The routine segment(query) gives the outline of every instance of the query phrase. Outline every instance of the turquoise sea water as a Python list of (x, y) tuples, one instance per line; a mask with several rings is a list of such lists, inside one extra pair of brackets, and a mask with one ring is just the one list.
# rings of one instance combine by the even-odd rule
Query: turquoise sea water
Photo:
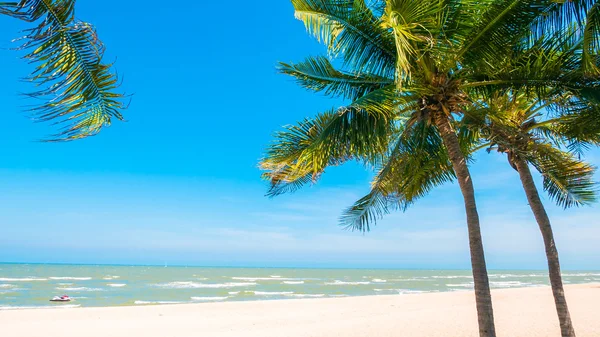
[[(180, 303), (306, 298), (417, 293), (468, 290), (473, 288), (472, 279), (469, 271), (447, 270), (379, 270), (357, 269), (286, 269), (264, 268), (227, 268), (78, 265), (5, 264), (0, 264), (0, 309), (13, 309), (37, 307), (66, 307), (117, 306)], [(548, 284), (547, 275), (544, 271), (490, 271), (490, 280), (492, 288), (528, 287)], [(579, 283), (600, 282), (600, 271), (570, 271), (563, 273), (565, 283)], [(48, 302), (54, 295), (70, 295), (74, 300), (67, 303)]]

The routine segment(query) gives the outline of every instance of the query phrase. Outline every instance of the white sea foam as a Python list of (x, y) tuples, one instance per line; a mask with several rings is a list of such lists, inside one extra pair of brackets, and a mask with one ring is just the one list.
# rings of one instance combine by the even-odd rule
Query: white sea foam
[(231, 291), (233, 292), (228, 292), (229, 295), (236, 295), (240, 293), (239, 291)]
[(326, 282), (323, 284), (328, 285), (367, 285), (371, 283), (372, 282), (364, 281), (344, 281), (336, 280), (333, 282)]
[(97, 291), (103, 291), (105, 290), (101, 288), (97, 288), (79, 287), (58, 287), (54, 289), (66, 291), (86, 291), (90, 292)]
[(395, 290), (398, 291), (398, 294), (415, 294), (426, 293), (426, 291), (415, 290), (397, 289)]
[(120, 278), (120, 276), (116, 276), (116, 275), (114, 276), (108, 275), (102, 278), (105, 280), (111, 280)]
[(281, 278), (281, 276), (277, 275), (270, 275), (271, 278)]
[[(536, 277), (547, 277), (547, 274), (541, 274), (537, 273), (533, 274), (512, 274), (509, 273), (505, 274), (489, 274), (488, 278), (503, 278), (501, 279), (508, 278), (517, 278)], [(564, 274), (563, 274), (563, 276), (568, 276)]]
[(16, 285), (8, 284), (0, 284), (0, 288), (11, 288), (16, 287)]
[(515, 281), (499, 281), (495, 282), (490, 282), (490, 286), (495, 287), (522, 287), (532, 285), (531, 283)]
[(426, 279), (429, 279), (429, 277), (415, 277), (413, 278), (408, 278), (392, 279), (388, 279), (389, 281), (400, 282), (418, 281), (422, 281)]
[(594, 276), (600, 276), (600, 273), (563, 273), (562, 276), (565, 277), (577, 277)]
[(508, 274), (491, 274), (487, 277), (492, 278), (521, 278), (529, 276), (527, 275), (509, 274)]
[(463, 278), (472, 279), (473, 277), (474, 276), (464, 275), (449, 275), (445, 276), (433, 276), (430, 278), (439, 279), (454, 279)]
[(473, 288), (474, 286), (474, 285), (471, 281), (470, 283), (451, 284), (446, 284), (447, 287), (456, 287)]
[(0, 306), (0, 310), (12, 310), (33, 309), (49, 309), (64, 308), (62, 309), (71, 308), (76, 308), (81, 306), (78, 303), (77, 305), (73, 304), (59, 304), (61, 305), (47, 306)]
[(22, 282), (41, 281), (46, 281), (49, 279), (45, 278), (28, 277), (26, 278), (0, 278), (0, 281), (9, 282)]
[(138, 300), (134, 301), (134, 304), (142, 305), (145, 304), (176, 304), (183, 303), (185, 302), (173, 301), (145, 301)]
[(294, 280), (307, 280), (303, 278), (285, 278), (280, 276), (274, 275), (276, 276), (264, 277), (231, 277), (231, 279), (236, 280), (247, 281), (251, 282), (262, 281), (278, 281), (289, 280), (287, 281)]
[(90, 280), (93, 278), (91, 277), (49, 277), (49, 279), (54, 280), (86, 280)]
[(370, 280), (375, 283), (385, 283), (388, 281), (384, 279), (379, 279), (375, 278), (375, 279)]
[(111, 283), (107, 284), (107, 286), (114, 287), (123, 287), (127, 285), (128, 284), (116, 283)]
[(73, 285), (75, 283), (58, 283), (58, 285), (65, 286)]
[(225, 300), (230, 297), (227, 296), (221, 297), (214, 296), (216, 297), (191, 297), (191, 300), (196, 301), (220, 301)]
[(303, 298), (316, 298), (323, 297), (326, 295), (324, 294), (287, 294), (286, 296), (296, 297)]
[(288, 284), (292, 285), (299, 284), (304, 284), (304, 281), (285, 281), (281, 283), (284, 284)]
[(162, 284), (158, 284), (157, 286), (165, 288), (181, 289), (190, 288), (224, 288), (243, 287), (254, 286), (258, 284), (254, 282), (238, 282), (220, 283), (214, 284), (204, 283), (200, 283), (187, 281), (185, 282), (173, 282)]
[(256, 295), (270, 296), (285, 295), (291, 295), (295, 293), (293, 292), (275, 292), (257, 291), (252, 292)]

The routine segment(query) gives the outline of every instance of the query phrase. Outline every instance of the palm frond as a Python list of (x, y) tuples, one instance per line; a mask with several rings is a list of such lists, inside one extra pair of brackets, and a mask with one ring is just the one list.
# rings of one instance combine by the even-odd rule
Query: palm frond
[(463, 87), (467, 90), (473, 89), (476, 94), (488, 96), (498, 91), (502, 92), (508, 89), (517, 90), (523, 90), (534, 93), (541, 97), (552, 97), (569, 93), (580, 96), (598, 97), (600, 101), (600, 81), (598, 77), (585, 76), (581, 71), (581, 53), (582, 39), (574, 28), (567, 31), (559, 32), (538, 41), (533, 45), (517, 50), (500, 60), (495, 64), (482, 65), (481, 71), (478, 75), (467, 80)]
[[(571, 143), (588, 144), (596, 146), (600, 145), (600, 108), (596, 106), (589, 106), (572, 113), (564, 114), (556, 118), (549, 120), (552, 122), (543, 129), (554, 137), (560, 137), (564, 139), (566, 143)], [(571, 146), (580, 146), (575, 144)]]
[(303, 62), (292, 64), (280, 63), (279, 72), (295, 77), (298, 83), (305, 88), (318, 92), (322, 91), (327, 95), (334, 97), (342, 97), (348, 99), (355, 100), (363, 96), (368, 93), (393, 83), (393, 80), (376, 75), (364, 74), (354, 74), (336, 70), (326, 57), (309, 57)]
[(387, 4), (385, 16), (386, 25), (392, 28), (394, 35), (396, 50), (396, 72), (400, 80), (410, 77), (412, 70), (416, 63), (420, 62), (419, 58), (422, 54), (422, 48), (427, 46), (433, 44), (434, 37), (440, 29), (439, 24), (439, 15), (443, 8), (440, 6), (441, 2), (437, 0), (409, 1), (410, 0), (388, 0)]
[(274, 143), (269, 146), (260, 165), (265, 172), (263, 178), (270, 181), (271, 186), (268, 195), (273, 196), (292, 191), (311, 181), (316, 181), (328, 166), (336, 166), (351, 160), (355, 160), (372, 164), (379, 162), (387, 150), (391, 135), (395, 132), (394, 126), (396, 109), (405, 105), (412, 100), (406, 97), (397, 97), (390, 91), (394, 86), (393, 84), (365, 95), (348, 106), (328, 111), (310, 119), (306, 119), (296, 125), (286, 126), (284, 130), (276, 133)]
[(565, 208), (589, 204), (596, 200), (596, 185), (593, 180), (595, 168), (586, 163), (576, 159), (573, 155), (555, 148), (548, 144), (534, 144), (531, 155), (527, 158), (542, 175), (544, 189), (552, 199), (559, 205)]
[(376, 162), (385, 151), (391, 127), (391, 121), (384, 119), (365, 110), (350, 107), (330, 111), (319, 115), (313, 119), (308, 119), (296, 125), (286, 127), (284, 131), (276, 133), (274, 143), (268, 148), (265, 156), (262, 160), (260, 166), (264, 171), (263, 178), (270, 181), (270, 188), (267, 194), (273, 196), (295, 191), (306, 183), (314, 182), (318, 179), (328, 166), (336, 166), (351, 160), (359, 160), (365, 162)]
[(543, 0), (498, 0), (496, 1), (477, 1), (479, 8), (487, 8), (482, 12), (478, 13), (474, 18), (475, 22), (472, 29), (464, 31), (469, 33), (463, 38), (465, 42), (458, 54), (465, 57), (464, 63), (485, 61), (492, 62), (500, 55), (505, 55), (507, 50), (519, 45), (533, 43), (548, 36), (562, 32), (575, 26), (577, 30), (581, 30), (586, 20), (586, 15), (596, 0), (575, 0), (565, 1)]
[(357, 72), (364, 72), (385, 77), (392, 77), (394, 73), (395, 56), (393, 38), (390, 32), (382, 28), (380, 19), (376, 17), (363, 0), (292, 0), (296, 18), (303, 22), (308, 32), (326, 45), (331, 56), (336, 57), (342, 55), (345, 64)]
[(392, 198), (384, 195), (377, 188), (373, 188), (369, 193), (357, 201), (343, 212), (340, 218), (340, 223), (345, 229), (353, 231), (368, 232), (377, 221), (390, 212), (389, 204), (393, 202)]
[(582, 54), (582, 63), (584, 72), (590, 76), (600, 76), (600, 69), (598, 68), (597, 59), (600, 55), (600, 3), (596, 2), (591, 8), (587, 14), (586, 24), (584, 28)]
[(567, 1), (551, 1), (547, 3), (542, 13), (536, 17), (531, 26), (531, 39), (535, 40), (550, 33), (552, 33), (563, 30), (571, 25), (575, 24), (579, 27), (583, 27), (586, 23), (586, 13), (590, 12), (597, 1), (595, 0), (571, 0)]
[(424, 122), (419, 122), (412, 126), (409, 130), (405, 130), (383, 162), (372, 184), (371, 192), (345, 211), (340, 219), (340, 225), (349, 230), (366, 232), (380, 218), (393, 208), (404, 210), (418, 199), (424, 196), (435, 187), (451, 181), (455, 178), (454, 172), (441, 138), (434, 127)]
[(14, 13), (14, 10), (18, 8), (19, 7), (19, 3), (17, 2), (0, 2), (0, 14), (5, 15), (10, 15)]
[(93, 26), (75, 19), (74, 10), (75, 0), (23, 0), (16, 6), (1, 6), (0, 10), (13, 17), (30, 22), (41, 20), (37, 27), (26, 30), (25, 43), (18, 49), (31, 51), (23, 58), (38, 65), (28, 79), (45, 88), (27, 95), (48, 101), (31, 109), (35, 117), (43, 121), (53, 120), (57, 124), (62, 125), (58, 134), (54, 135), (52, 140), (73, 140), (97, 134), (102, 127), (110, 125), (112, 118), (123, 119), (120, 110), (124, 109), (123, 95), (115, 92), (119, 84), (117, 76), (111, 72), (111, 64), (102, 63), (105, 47), (99, 39)]

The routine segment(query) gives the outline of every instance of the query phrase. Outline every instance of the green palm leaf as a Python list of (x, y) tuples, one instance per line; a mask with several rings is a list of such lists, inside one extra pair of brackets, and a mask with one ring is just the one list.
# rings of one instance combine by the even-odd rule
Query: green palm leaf
[(485, 9), (477, 17), (472, 29), (466, 30), (467, 34), (464, 38), (465, 44), (460, 48), (459, 55), (465, 57), (465, 62), (479, 62), (483, 59), (490, 61), (496, 59), (498, 55), (503, 55), (507, 49), (528, 39), (536, 41), (549, 35), (568, 29), (576, 21), (583, 22), (581, 15), (585, 15), (589, 7), (590, 0), (559, 1), (549, 0), (498, 0), (477, 2), (481, 9)]
[(385, 16), (386, 25), (392, 28), (394, 35), (396, 50), (396, 63), (399, 80), (403, 80), (409, 77), (415, 64), (423, 63), (419, 56), (421, 56), (423, 49), (428, 49), (432, 45), (437, 34), (441, 30), (439, 17), (443, 9), (442, 2), (435, 0), (412, 1), (410, 0), (388, 0), (387, 4)]
[(395, 85), (391, 85), (365, 95), (348, 106), (326, 112), (318, 115), (312, 119), (306, 119), (296, 125), (286, 126), (284, 130), (276, 133), (274, 143), (269, 146), (265, 156), (260, 165), (265, 172), (263, 178), (270, 181), (271, 186), (268, 195), (273, 196), (288, 192), (292, 192), (307, 183), (316, 181), (324, 171), (327, 166), (336, 166), (350, 160), (357, 160), (367, 163), (375, 163), (381, 160), (382, 153), (386, 152), (390, 135), (394, 130), (394, 110), (398, 105), (390, 91)]
[(375, 17), (363, 0), (348, 1), (340, 0), (292, 0), (296, 17), (303, 22), (308, 32), (326, 45), (330, 54), (335, 57), (342, 54), (344, 64), (350, 66), (358, 72), (364, 72), (390, 78), (394, 73), (395, 56), (393, 38), (390, 32), (381, 27), (381, 20)]
[(120, 110), (124, 109), (123, 95), (114, 92), (118, 85), (117, 76), (111, 72), (111, 65), (102, 63), (105, 48), (99, 39), (93, 26), (75, 19), (74, 12), (74, 0), (23, 0), (16, 6), (1, 6), (3, 12), (16, 18), (30, 22), (41, 21), (38, 26), (26, 31), (25, 42), (19, 49), (30, 51), (24, 58), (38, 65), (28, 79), (45, 88), (28, 95), (37, 98), (46, 99), (46, 102), (31, 109), (35, 116), (43, 121), (53, 120), (62, 127), (52, 140), (73, 140), (97, 134), (103, 127), (111, 124), (112, 118), (123, 119)]
[(573, 155), (555, 148), (548, 144), (534, 144), (534, 152), (528, 159), (544, 177), (543, 183), (544, 189), (553, 200), (559, 205), (565, 208), (589, 204), (596, 200), (596, 185), (593, 180), (595, 168), (577, 159)]
[(441, 138), (434, 127), (424, 122), (420, 122), (402, 133), (402, 136), (398, 138), (393, 148), (382, 164), (373, 182), (370, 193), (360, 199), (353, 205), (344, 211), (340, 219), (340, 224), (347, 229), (365, 232), (391, 209), (399, 209), (404, 210), (418, 199), (424, 196), (435, 187), (451, 181), (456, 177)]
[(587, 15), (583, 38), (583, 50), (582, 57), (583, 69), (585, 73), (591, 76), (600, 76), (600, 70), (598, 67), (598, 59), (600, 56), (600, 3), (596, 2), (589, 11)]
[(334, 97), (343, 97), (348, 99), (355, 100), (363, 96), (368, 93), (393, 83), (393, 80), (376, 75), (362, 74), (354, 74), (336, 70), (326, 57), (309, 57), (303, 62), (292, 64), (280, 63), (279, 72), (295, 77), (300, 85), (310, 90), (319, 92), (322, 91), (327, 95)]

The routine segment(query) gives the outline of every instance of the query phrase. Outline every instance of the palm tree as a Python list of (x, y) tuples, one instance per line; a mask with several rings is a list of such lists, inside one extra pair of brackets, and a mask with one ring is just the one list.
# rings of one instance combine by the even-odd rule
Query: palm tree
[[(291, 191), (308, 182), (315, 181), (328, 165), (337, 165), (355, 159), (380, 167), (372, 192), (347, 211), (341, 221), (349, 227), (361, 231), (369, 230), (369, 223), (386, 212), (390, 205), (403, 208), (428, 192), (431, 188), (456, 176), (463, 195), (466, 212), (480, 336), (495, 336), (491, 298), (473, 186), (467, 163), (466, 146), (460, 142), (453, 124), (469, 106), (487, 94), (508, 88), (528, 88), (543, 94), (562, 91), (583, 97), (598, 97), (598, 80), (594, 76), (573, 78), (574, 72), (591, 74), (597, 67), (597, 39), (594, 32), (579, 50), (586, 49), (590, 56), (571, 64), (572, 57), (551, 61), (552, 67), (546, 67), (543, 62), (551, 46), (536, 41), (550, 33), (562, 32), (574, 22), (588, 31), (597, 32), (598, 22), (576, 20), (590, 8), (586, 2), (488, 1), (419, 1), (401, 0), (375, 1), (369, 6), (364, 1), (292, 0), (297, 18), (303, 21), (308, 31), (325, 44), (331, 57), (340, 56), (342, 70), (337, 70), (327, 58), (310, 58), (298, 64), (281, 64), (280, 71), (294, 76), (305, 88), (352, 100), (345, 108), (327, 112), (277, 134), (277, 142), (270, 147), (262, 164), (271, 183), (270, 195)], [(410, 180), (397, 174), (403, 172), (417, 179)], [(411, 175), (411, 163), (421, 171)], [(447, 158), (452, 166), (447, 167), (442, 158)]]
[[(588, 204), (595, 201), (594, 168), (578, 159), (571, 153), (563, 150), (579, 151), (587, 146), (600, 144), (599, 112), (597, 107), (570, 101), (571, 97), (557, 97), (545, 102), (539, 99), (533, 99), (522, 93), (509, 93), (498, 97), (493, 97), (483, 106), (478, 107), (467, 113), (464, 122), (465, 127), (481, 133), (482, 137), (489, 141), (479, 147), (488, 147), (488, 152), (494, 149), (501, 153), (506, 153), (510, 164), (519, 174), (528, 201), (542, 234), (548, 265), (550, 281), (560, 325), (562, 336), (575, 336), (563, 288), (558, 254), (550, 221), (533, 180), (529, 165), (533, 166), (543, 175), (543, 188), (557, 204), (565, 208)], [(549, 113), (543, 113), (545, 108), (555, 106), (562, 110), (558, 117), (548, 118)]]
[(94, 27), (88, 23), (77, 20), (74, 13), (75, 0), (23, 0), (19, 2), (0, 2), (0, 13), (29, 22), (38, 22), (38, 25), (25, 31), (26, 35), (20, 39), (25, 41), (18, 50), (30, 50), (24, 57), (28, 62), (38, 64), (28, 79), (43, 89), (27, 95), (34, 98), (45, 100), (41, 105), (33, 107), (31, 111), (38, 120), (45, 121), (53, 120), (57, 124), (62, 125), (58, 133), (52, 136), (51, 140), (56, 141), (73, 140), (97, 134), (103, 126), (111, 125), (112, 118), (123, 120), (120, 110), (127, 108), (123, 102), (123, 95), (114, 91), (120, 85), (117, 76), (111, 72), (111, 64), (102, 63), (105, 47), (98, 38)]

